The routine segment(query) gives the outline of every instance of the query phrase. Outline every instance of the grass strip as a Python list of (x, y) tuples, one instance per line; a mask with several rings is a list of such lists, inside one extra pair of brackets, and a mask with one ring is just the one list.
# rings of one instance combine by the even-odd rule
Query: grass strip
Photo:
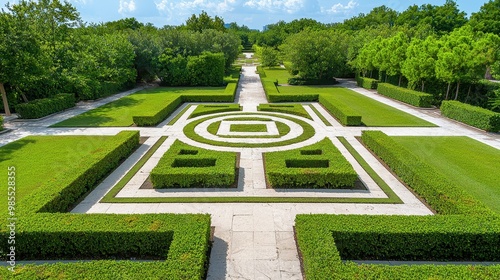
[(114, 198), (125, 186), (135, 175), (144, 165), (151, 157), (156, 151), (165, 141), (169, 137), (165, 136), (162, 136), (146, 153), (123, 177), (100, 201), (102, 203), (112, 202), (109, 200)]
[(332, 125), (315, 107), (316, 106), (310, 105), (309, 106), (313, 111), (321, 120), (326, 126), (332, 126)]
[(401, 199), (397, 196), (387, 183), (379, 176), (365, 160), (354, 148), (344, 137), (338, 137), (339, 140), (349, 152), (356, 160), (361, 166), (375, 182), (382, 189), (389, 199), (393, 199), (394, 200), (399, 202), (397, 203), (402, 203)]
[(188, 104), (185, 108), (174, 117), (167, 125), (174, 125), (185, 113), (192, 105), (193, 104)]

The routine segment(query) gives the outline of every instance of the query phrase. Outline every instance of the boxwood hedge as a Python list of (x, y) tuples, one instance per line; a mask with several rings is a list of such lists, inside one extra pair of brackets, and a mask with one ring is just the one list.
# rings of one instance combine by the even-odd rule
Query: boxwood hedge
[(381, 131), (363, 131), (362, 136), (363, 143), (376, 154), (405, 182), (417, 193), (435, 210), (441, 214), (491, 215), (495, 213), (482, 203), (455, 186), (443, 175), (438, 172)]
[(392, 98), (417, 107), (430, 108), (434, 99), (433, 95), (421, 92), (416, 91), (409, 89), (396, 86), (386, 83), (379, 83), (377, 89), (378, 93), (385, 96)]
[(338, 103), (332, 102), (328, 99), (328, 95), (323, 94), (319, 96), (319, 102), (343, 125), (348, 126), (358, 126), (362, 125), (362, 116), (348, 106), (342, 103)]
[(176, 110), (183, 102), (182, 95), (170, 101), (172, 102), (165, 104), (165, 107), (161, 110), (157, 112), (144, 112), (144, 115), (138, 116), (133, 116), (133, 122), (138, 126), (154, 126), (160, 123)]
[(268, 101), (272, 103), (279, 102), (314, 102), (318, 101), (319, 94), (293, 94), (289, 95), (285, 94), (281, 94), (277, 86), (273, 81), (265, 80), (266, 76), (264, 69), (260, 66), (258, 66), (257, 71), (261, 79), (261, 82), (265, 92)]
[(448, 274), (459, 279), (497, 279), (500, 274), (500, 266), (403, 266), (359, 265), (342, 261), (351, 260), (417, 260), (440, 261), (444, 260), (459, 261), (498, 261), (500, 257), (500, 221), (498, 216), (470, 217), (460, 215), (442, 216), (378, 216), (336, 215), (297, 215), (295, 227), (298, 245), (302, 256), (305, 275), (307, 279), (425, 279)]
[(366, 89), (377, 89), (377, 88), (379, 81), (375, 79), (364, 77), (358, 76), (356, 77), (357, 85)]
[(25, 119), (35, 119), (44, 117), (55, 113), (60, 112), (66, 109), (74, 107), (76, 100), (73, 94), (61, 93), (63, 94), (58, 94), (50, 98), (40, 99), (34, 100), (27, 103), (23, 103), (15, 105), (15, 109), (20, 118)]
[(202, 188), (229, 187), (235, 182), (236, 170), (236, 153), (212, 151), (188, 145), (176, 140), (167, 152), (163, 155), (158, 164), (151, 172), (151, 180), (155, 188)]
[(264, 160), (267, 179), (272, 188), (330, 188), (353, 187), (357, 178), (357, 174), (349, 163), (332, 143), (329, 139), (324, 139), (316, 144), (302, 148), (288, 151), (265, 153)]
[(3, 130), (3, 124), (4, 120), (2, 116), (0, 116), (0, 131)]
[[(168, 279), (201, 279), (205, 273), (210, 231), (210, 217), (206, 215), (123, 215), (91, 214), (87, 215), (64, 213), (72, 205), (78, 202), (86, 192), (90, 191), (113, 169), (137, 147), (139, 140), (139, 132), (122, 132), (117, 135), (100, 138), (108, 142), (98, 147), (101, 156), (95, 157), (95, 162), (91, 165), (63, 176), (54, 177), (45, 184), (38, 186), (23, 185), (24, 188), (34, 188), (31, 192), (17, 198), (16, 203), (16, 217), (19, 221), (16, 225), (15, 254), (16, 260), (45, 259), (112, 259), (139, 258), (166, 259), (161, 269), (162, 276)], [(95, 262), (95, 269), (88, 272), (101, 274), (107, 265), (114, 266), (117, 262)], [(0, 242), (8, 244), (11, 228), (3, 226), (0, 232)], [(13, 275), (25, 275), (44, 268), (32, 267), (26, 269), (20, 266)], [(36, 141), (24, 141), (8, 144), (22, 149), (23, 145), (36, 145)], [(1, 251), (2, 260), (9, 260), (10, 249)], [(77, 277), (84, 272), (69, 270), (68, 275)], [(132, 263), (119, 263), (127, 268), (133, 268), (137, 265)], [(0, 209), (0, 215), (7, 217), (7, 208)], [(0, 270), (0, 275), (5, 273), (5, 268)], [(53, 162), (45, 162), (48, 165), (57, 164)], [(77, 160), (78, 154), (71, 158)], [(13, 164), (5, 160), (4, 164)], [(42, 174), (30, 174), (35, 177)], [(70, 147), (59, 147), (64, 150)]]
[(447, 117), (490, 132), (496, 132), (500, 131), (500, 114), (483, 108), (462, 103), (458, 101), (443, 101), (440, 109), (443, 115)]

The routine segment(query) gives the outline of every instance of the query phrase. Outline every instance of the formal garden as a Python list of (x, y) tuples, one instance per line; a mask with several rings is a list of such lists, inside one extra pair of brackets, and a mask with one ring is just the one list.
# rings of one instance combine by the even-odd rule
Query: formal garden
[[(497, 78), (500, 38), (476, 22), (487, 16), (479, 13), (467, 21), (452, 0), (442, 6), (416, 7), (400, 13), (379, 9), (332, 27), (306, 19), (272, 25), (263, 33), (233, 24), (224, 28), (222, 18), (196, 14), (178, 28), (158, 28), (129, 19), (80, 27), (78, 12), (68, 2), (48, 1), (16, 3), (0, 14), (0, 36), (25, 39), (28, 45), (0, 44), (1, 57), (20, 47), (21, 57), (1, 60), (0, 82), (4, 113), (0, 120), (0, 181), (4, 188), (0, 195), (5, 204), (0, 211), (5, 223), (0, 232), (0, 254), (5, 264), (0, 267), (1, 279), (305, 279), (500, 279), (500, 106), (500, 84), (484, 79), (485, 73)], [(417, 23), (387, 27), (379, 15), (392, 16), (405, 23), (411, 10), (421, 16), (450, 7), (455, 18), (453, 28), (443, 23), (432, 28)], [(53, 18), (55, 37), (31, 37), (45, 30), (37, 15), (48, 8), (61, 15)], [(468, 49), (469, 65), (445, 64), (464, 53)]]

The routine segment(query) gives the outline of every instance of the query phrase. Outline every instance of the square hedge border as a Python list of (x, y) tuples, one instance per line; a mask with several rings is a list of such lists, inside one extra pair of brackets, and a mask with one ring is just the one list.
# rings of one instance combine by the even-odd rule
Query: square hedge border
[[(210, 215), (149, 214), (145, 215), (78, 214), (62, 213), (75, 204), (87, 191), (91, 191), (96, 185), (134, 151), (139, 144), (139, 132), (124, 131), (115, 136), (121, 139), (115, 148), (88, 170), (81, 170), (74, 182), (61, 188), (41, 188), (16, 203), (24, 206), (17, 213), (18, 222), (15, 229), (15, 261), (23, 260), (86, 259), (123, 259), (134, 258), (143, 259), (148, 258), (165, 260), (162, 266), (162, 277), (169, 279), (202, 279), (205, 274), (209, 247), (210, 229)], [(0, 243), (5, 244), (1, 253), (1, 258), (7, 261), (11, 259), (8, 243), (12, 231), (7, 227), (2, 227), (0, 234)], [(109, 265), (109, 261), (97, 261), (91, 266), (99, 272)], [(26, 268), (18, 268), (15, 274), (38, 269), (37, 267)], [(135, 267), (133, 262), (122, 264), (126, 267)], [(0, 268), (0, 275), (5, 274), (8, 268)], [(0, 214), (7, 218), (7, 213), (4, 209)]]

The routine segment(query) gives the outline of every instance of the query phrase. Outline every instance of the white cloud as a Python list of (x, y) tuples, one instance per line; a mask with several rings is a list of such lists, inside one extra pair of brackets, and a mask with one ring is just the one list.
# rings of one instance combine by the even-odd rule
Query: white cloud
[(244, 4), (244, 6), (259, 10), (263, 10), (273, 12), (281, 12), (283, 11), (292, 14), (298, 12), (303, 9), (306, 5), (305, 0), (247, 0)]
[(330, 14), (347, 13), (349, 12), (358, 6), (358, 3), (352, 0), (345, 5), (341, 4), (343, 3), (338, 3), (332, 6), (331, 8), (327, 9), (322, 8), (322, 12), (325, 13)]
[(180, 1), (166, 0), (162, 0), (159, 2), (155, 2), (157, 10), (164, 14), (168, 14), (170, 16), (175, 13), (176, 14), (182, 14), (180, 15), (196, 13), (201, 10), (205, 10), (210, 14), (216, 14), (218, 15), (233, 11), (237, 5), (236, 0), (225, 0), (221, 1), (207, 0), (196, 0), (188, 1), (184, 0)]
[(125, 0), (120, 0), (118, 12), (121, 14), (132, 12), (136, 10), (136, 5), (134, 0), (127, 1)]

